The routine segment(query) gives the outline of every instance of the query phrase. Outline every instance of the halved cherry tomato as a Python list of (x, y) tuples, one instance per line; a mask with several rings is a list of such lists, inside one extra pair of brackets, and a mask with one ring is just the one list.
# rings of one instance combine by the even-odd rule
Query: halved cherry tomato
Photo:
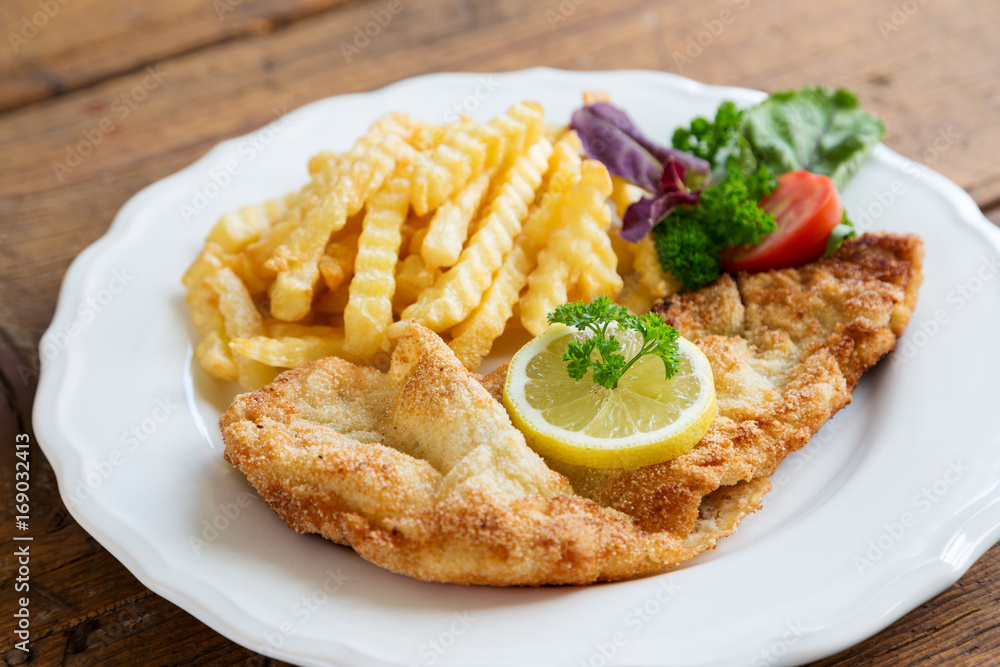
[(760, 244), (753, 246), (741, 246), (728, 249), (721, 253), (723, 269), (727, 271), (754, 271), (795, 266), (815, 260), (823, 254), (831, 231), (841, 222), (843, 211), (838, 191), (829, 177), (802, 170), (782, 174), (774, 191), (759, 202), (759, 206), (776, 217), (776, 230), (766, 236)]

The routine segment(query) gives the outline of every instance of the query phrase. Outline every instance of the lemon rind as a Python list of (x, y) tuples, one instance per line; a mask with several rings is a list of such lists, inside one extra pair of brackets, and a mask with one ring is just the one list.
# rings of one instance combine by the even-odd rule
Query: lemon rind
[[(546, 421), (539, 410), (529, 404), (524, 394), (525, 382), (515, 388), (511, 378), (519, 375), (514, 369), (525, 367), (530, 359), (553, 338), (574, 328), (561, 325), (551, 328), (516, 353), (511, 362), (504, 388), (503, 401), (515, 426), (524, 434), (526, 440), (540, 455), (574, 465), (596, 468), (629, 468), (656, 464), (681, 456), (699, 442), (714, 420), (717, 412), (713, 377), (709, 361), (697, 346), (682, 337), (679, 341), (685, 354), (690, 358), (693, 372), (711, 386), (701, 391), (697, 401), (681, 413), (686, 416), (663, 428), (643, 434), (617, 438), (600, 438), (559, 428)], [(566, 433), (573, 433), (572, 441), (561, 435)], [(523, 353), (525, 358), (522, 364), (519, 359)]]

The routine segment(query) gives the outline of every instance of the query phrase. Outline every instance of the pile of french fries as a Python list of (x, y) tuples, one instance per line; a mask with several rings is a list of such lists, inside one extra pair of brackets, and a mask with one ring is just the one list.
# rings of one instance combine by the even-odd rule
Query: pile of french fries
[(546, 314), (563, 302), (603, 295), (618, 297), (637, 313), (647, 311), (653, 300), (675, 289), (661, 271), (651, 242), (633, 245), (621, 241), (613, 227), (609, 197), (621, 212), (638, 194), (610, 175), (600, 162), (583, 158), (579, 137), (565, 127), (547, 128), (541, 106), (523, 101), (485, 124), (466, 118), (443, 126), (428, 125), (403, 114), (384, 115), (347, 153), (321, 153), (309, 160), (310, 182), (297, 192), (223, 216), (211, 231), (202, 252), (183, 276), (192, 321), (201, 338), (193, 353), (208, 374), (252, 389), (265, 385), (280, 371), (331, 354), (359, 363), (380, 364), (411, 319), (441, 334), (466, 366), (474, 371), (513, 317), (535, 336), (547, 327)]

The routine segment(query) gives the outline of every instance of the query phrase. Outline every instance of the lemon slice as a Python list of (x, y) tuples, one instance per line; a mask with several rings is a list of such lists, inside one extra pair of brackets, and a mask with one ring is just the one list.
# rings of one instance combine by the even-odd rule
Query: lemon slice
[[(651, 465), (675, 458), (690, 450), (707, 431), (717, 412), (713, 377), (709, 361), (697, 346), (682, 337), (678, 338), (680, 364), (674, 376), (666, 381), (663, 361), (654, 355), (645, 355), (632, 366), (620, 380), (616, 389), (607, 389), (593, 382), (591, 372), (578, 381), (569, 376), (563, 352), (570, 341), (590, 336), (572, 327), (557, 324), (521, 348), (510, 361), (502, 399), (515, 426), (521, 430), (530, 446), (541, 455), (567, 463), (595, 468), (627, 468)], [(627, 360), (636, 353), (642, 341), (638, 333), (631, 331), (615, 331)]]

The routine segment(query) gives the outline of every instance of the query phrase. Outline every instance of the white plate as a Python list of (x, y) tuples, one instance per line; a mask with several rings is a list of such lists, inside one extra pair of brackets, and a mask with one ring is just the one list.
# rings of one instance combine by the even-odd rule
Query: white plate
[(1000, 536), (1000, 463), (994, 390), (1000, 363), (1000, 280), (996, 280), (1000, 236), (958, 186), (881, 146), (844, 193), (847, 209), (862, 227), (922, 234), (928, 251), (919, 305), (900, 347), (862, 380), (853, 402), (779, 469), (764, 506), (715, 550), (672, 572), (620, 583), (580, 587), (506, 590), (421, 583), (371, 566), (348, 549), (287, 529), (223, 459), (216, 419), (236, 390), (207, 379), (192, 365), (190, 329), (179, 278), (219, 214), (299, 187), (306, 179), (306, 158), (322, 149), (346, 149), (381, 112), (399, 109), (438, 123), (463, 110), (489, 119), (518, 99), (537, 99), (553, 120), (566, 121), (586, 89), (608, 90), (648, 134), (667, 142), (671, 129), (697, 114), (711, 114), (722, 99), (757, 102), (760, 92), (708, 86), (667, 74), (636, 71), (583, 73), (536, 69), (497, 75), (441, 74), (407, 80), (375, 92), (326, 99), (303, 107), (255, 134), (222, 143), (195, 164), (141, 191), (121, 210), (108, 233), (78, 257), (67, 274), (52, 325), (42, 340), (43, 367), (34, 412), (35, 431), (58, 477), (61, 495), (75, 518), (146, 585), (241, 645), (302, 665), (783, 665), (820, 658), (863, 640), (950, 585)]

